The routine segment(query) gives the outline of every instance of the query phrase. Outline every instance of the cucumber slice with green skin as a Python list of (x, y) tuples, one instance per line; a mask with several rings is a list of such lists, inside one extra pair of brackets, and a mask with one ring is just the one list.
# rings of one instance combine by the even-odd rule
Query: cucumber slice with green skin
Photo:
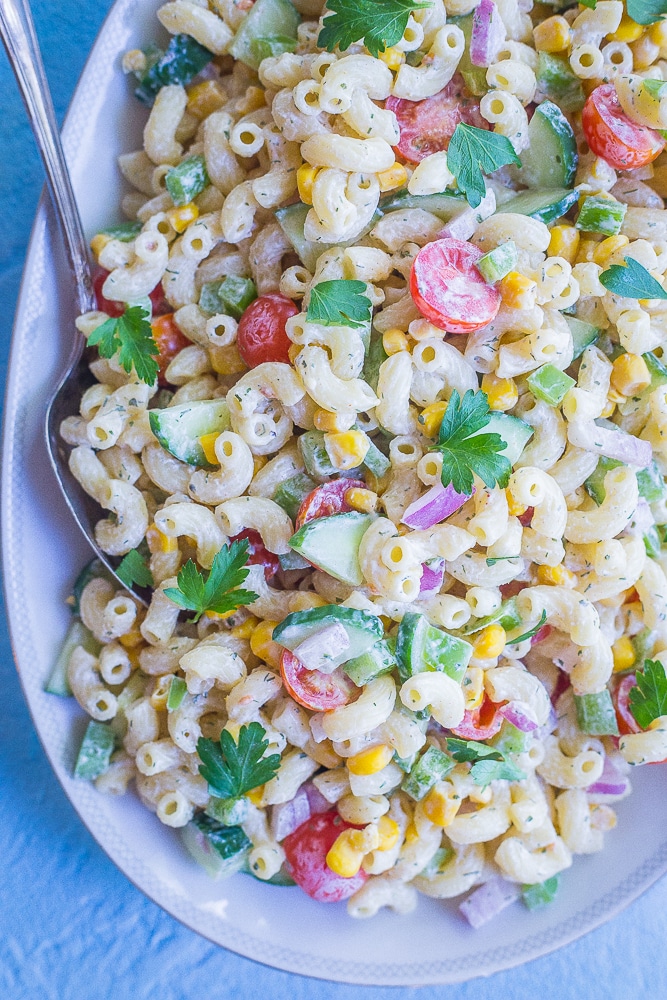
[(557, 895), (560, 887), (561, 874), (559, 873), (544, 882), (525, 886), (522, 893), (523, 902), (528, 909), (532, 911), (548, 905), (553, 902)]
[(278, 556), (280, 566), (283, 571), (290, 571), (310, 569), (312, 568), (310, 564), (297, 553), (293, 551), (288, 551), (290, 552)]
[(530, 739), (529, 734), (520, 730), (507, 720), (504, 720), (500, 730), (496, 735), (489, 740), (490, 745), (497, 749), (504, 754), (517, 754), (525, 752), (528, 747)]
[(360, 544), (364, 534), (374, 519), (374, 515), (355, 512), (349, 512), (311, 520), (303, 525), (290, 540), (289, 545), (313, 565), (337, 579), (352, 586), (360, 586), (363, 582), (363, 576), (359, 564), (358, 553)]
[(225, 826), (201, 812), (180, 831), (184, 845), (196, 862), (200, 864), (213, 879), (226, 878), (246, 867), (251, 843), (239, 826)]
[(497, 209), (496, 214), (516, 213), (529, 216), (548, 225), (565, 215), (577, 202), (578, 194), (575, 190), (559, 189), (523, 192), (503, 204)]
[(469, 436), (473, 437), (478, 434), (497, 433), (506, 443), (506, 447), (499, 453), (508, 459), (513, 466), (517, 461), (534, 432), (532, 427), (518, 418), (504, 413), (492, 412), (489, 421), (481, 430)]
[(359, 656), (344, 663), (343, 670), (357, 686), (363, 686), (377, 677), (391, 672), (397, 666), (397, 662), (386, 641), (382, 639)]
[[(654, 460), (647, 468), (637, 470), (636, 475), (640, 495), (650, 504), (662, 499), (667, 491), (667, 486), (658, 465)], [(598, 506), (604, 501), (606, 494), (604, 486), (604, 480), (607, 472), (624, 464), (623, 462), (602, 456), (599, 460), (595, 470), (584, 482), (585, 489)]]
[(306, 239), (304, 235), (304, 225), (310, 206), (300, 203), (281, 208), (275, 211), (276, 218), (285, 235), (306, 268), (313, 274), (316, 269), (317, 261), (321, 254), (335, 246), (345, 248), (355, 245), (374, 227), (381, 217), (381, 213), (376, 211), (367, 226), (351, 241), (335, 243), (313, 242)]
[(382, 623), (377, 616), (369, 612), (337, 605), (327, 605), (290, 614), (274, 628), (272, 637), (274, 641), (293, 652), (305, 640), (332, 625), (340, 625), (348, 635), (349, 646), (330, 658), (332, 665), (337, 668), (344, 662), (361, 656), (383, 637), (384, 631)]
[(585, 349), (595, 343), (596, 343), (602, 331), (591, 324), (581, 320), (576, 317), (565, 315), (572, 336), (574, 349), (573, 360), (579, 358)]
[(463, 32), (466, 44), (456, 71), (461, 74), (468, 89), (472, 94), (478, 97), (484, 96), (489, 89), (486, 77), (487, 67), (478, 67), (472, 64), (470, 57), (470, 45), (472, 30), (473, 14), (468, 14), (464, 16), (449, 18), (448, 22), (457, 25)]
[(516, 598), (507, 598), (495, 612), (483, 618), (477, 619), (472, 623), (467, 625), (463, 630), (463, 635), (472, 635), (492, 624), (500, 624), (508, 632), (516, 628), (522, 624), (522, 619), (518, 611)]
[(465, 198), (452, 192), (445, 192), (428, 195), (411, 195), (406, 189), (396, 194), (389, 194), (380, 200), (379, 208), (384, 214), (396, 210), (421, 209), (435, 215), (445, 223), (468, 208), (467, 202)]
[(228, 51), (233, 57), (254, 69), (260, 66), (262, 49), (253, 43), (258, 39), (282, 36), (286, 39), (296, 39), (300, 16), (289, 0), (257, 0), (243, 21), (229, 47)]
[(181, 461), (191, 465), (208, 468), (214, 468), (207, 460), (200, 442), (202, 436), (213, 433), (221, 433), (229, 429), (231, 425), (228, 408), (224, 399), (215, 399), (190, 402), (160, 410), (149, 410), (149, 419), (152, 432), (164, 449)]
[(542, 192), (548, 189), (567, 188), (573, 184), (578, 162), (578, 156), (575, 136), (568, 121), (558, 106), (550, 101), (545, 101), (537, 107), (528, 127), (529, 146), (521, 152), (521, 167), (517, 171), (518, 179), (528, 187)]
[(370, 445), (363, 462), (363, 466), (380, 479), (389, 470), (391, 463), (389, 459), (379, 450), (375, 444), (371, 440)]
[(76, 646), (80, 645), (93, 656), (97, 656), (101, 649), (101, 645), (78, 617), (71, 622), (59, 653), (44, 688), (45, 692), (63, 697), (68, 697), (72, 694), (67, 675), (68, 664), (72, 653)]
[(249, 811), (250, 805), (248, 798), (244, 796), (233, 798), (220, 798), (215, 796), (211, 796), (205, 810), (205, 814), (223, 825), (228, 827), (237, 826), (243, 822), (247, 817)]
[(300, 506), (306, 496), (316, 488), (317, 483), (307, 475), (300, 473), (280, 484), (274, 493), (273, 500), (287, 513), (291, 520), (295, 520)]
[(459, 683), (462, 679), (472, 654), (472, 646), (464, 640), (452, 636), (440, 629), (430, 625), (425, 616), (414, 612), (408, 612), (403, 618), (399, 626), (396, 645), (396, 658), (398, 662), (399, 675), (402, 682), (420, 672), (427, 671), (442, 671)]
[(381, 365), (389, 358), (384, 349), (382, 335), (373, 329), (371, 336), (369, 347), (367, 352), (363, 370), (363, 378), (376, 393), (379, 377), (379, 370)]
[(279, 887), (292, 887), (296, 886), (296, 882), (289, 876), (283, 867), (274, 875), (269, 879), (260, 878), (248, 865), (241, 869), (244, 873), (249, 875), (266, 885), (271, 885)]
[(304, 432), (298, 439), (298, 445), (307, 473), (319, 483), (327, 481), (333, 476), (337, 475), (339, 471), (332, 464), (325, 447), (323, 432), (316, 430)]
[(667, 368), (657, 357), (653, 352), (647, 352), (642, 355), (648, 367), (651, 378), (651, 383), (648, 391), (650, 392), (662, 385), (667, 383)]
[[(539, 51), (536, 76), (539, 90), (548, 98), (553, 101), (565, 112), (581, 111), (585, 102), (585, 97), (581, 81), (574, 73), (566, 60), (554, 55)], [(568, 5), (564, 2), (562, 6)]]
[(74, 778), (92, 781), (108, 770), (111, 755), (115, 748), (115, 734), (109, 725), (91, 720), (87, 727), (78, 755), (74, 770)]
[(593, 735), (619, 735), (619, 731), (614, 707), (609, 690), (605, 688), (602, 692), (579, 695), (574, 695), (577, 723), (582, 733)]

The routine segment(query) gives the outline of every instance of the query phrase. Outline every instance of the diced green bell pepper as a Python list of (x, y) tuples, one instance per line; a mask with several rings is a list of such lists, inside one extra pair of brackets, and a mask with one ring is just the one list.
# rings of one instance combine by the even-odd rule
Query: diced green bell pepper
[(74, 778), (86, 780), (93, 780), (108, 770), (110, 759), (115, 747), (115, 736), (113, 730), (106, 724), (94, 721), (89, 721), (77, 758), (74, 770)]
[(551, 364), (546, 364), (531, 373), (528, 377), (527, 382), (533, 396), (553, 407), (560, 405), (566, 394), (576, 383), (574, 379)]
[(436, 747), (430, 745), (416, 762), (410, 772), (402, 782), (401, 787), (408, 795), (416, 801), (423, 799), (433, 786), (439, 781), (444, 779), (455, 767), (455, 761), (448, 755)]
[(212, 315), (223, 314), (231, 316), (235, 319), (239, 320), (247, 308), (257, 297), (257, 290), (254, 282), (250, 279), (231, 275), (227, 275), (222, 281), (205, 283), (202, 287), (199, 300), (199, 305), (202, 310)]
[(194, 200), (210, 183), (205, 161), (201, 154), (188, 157), (169, 170), (165, 176), (165, 183), (167, 190), (176, 206), (183, 206)]
[(583, 733), (590, 735), (618, 735), (619, 731), (614, 708), (609, 690), (605, 688), (602, 692), (579, 695), (574, 694), (574, 699), (578, 726)]

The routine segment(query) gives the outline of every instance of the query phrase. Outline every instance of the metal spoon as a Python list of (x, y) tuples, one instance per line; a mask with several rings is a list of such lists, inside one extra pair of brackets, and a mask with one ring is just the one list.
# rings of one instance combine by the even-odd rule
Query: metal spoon
[[(0, 0), (0, 34), (14, 72), (43, 163), (54, 210), (63, 236), (78, 313), (83, 313), (96, 308), (88, 250), (61, 143), (51, 97), (27, 0)], [(76, 522), (98, 557), (123, 587), (127, 586), (120, 579), (108, 555), (101, 551), (95, 540), (94, 527), (100, 516), (100, 507), (84, 491), (69, 469), (67, 449), (58, 432), (63, 419), (77, 412), (82, 393), (93, 381), (84, 353), (85, 339), (78, 334), (74, 337), (66, 369), (47, 405), (45, 431), (47, 449), (55, 475), (65, 500)], [(133, 589), (136, 597), (145, 604), (145, 596)]]

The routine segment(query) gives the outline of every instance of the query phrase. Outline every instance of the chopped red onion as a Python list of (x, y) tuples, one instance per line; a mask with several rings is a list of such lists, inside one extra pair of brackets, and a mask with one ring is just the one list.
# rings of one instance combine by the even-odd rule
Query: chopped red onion
[(302, 785), (297, 792), (293, 799), (287, 802), (272, 806), (270, 827), (272, 834), (277, 841), (281, 841), (309, 819), (311, 815), (311, 808), (308, 794)]
[(496, 61), (497, 56), (506, 38), (506, 30), (496, 4), (491, 0), (481, 0), (473, 14), (470, 44), (470, 58), (472, 65), (480, 67), (487, 67)]
[(625, 794), (628, 788), (629, 783), (627, 777), (620, 772), (612, 760), (606, 755), (603, 770), (598, 781), (591, 785), (586, 789), (587, 793), (598, 796), (608, 796), (616, 798)]
[(446, 488), (437, 483), (418, 499), (409, 505), (402, 518), (402, 523), (414, 529), (425, 530), (441, 522), (457, 510), (469, 499), (472, 494), (458, 493), (450, 483)]
[(624, 531), (626, 535), (637, 535), (644, 536), (654, 524), (654, 518), (649, 505), (645, 498), (640, 497), (637, 506), (630, 522), (626, 527)]
[(437, 238), (452, 238), (467, 241), (472, 236), (480, 222), (492, 215), (496, 207), (496, 198), (493, 189), (489, 188), (478, 207), (474, 209), (469, 207), (448, 222), (439, 233)]
[(538, 729), (538, 723), (529, 705), (520, 701), (510, 701), (499, 709), (500, 714), (504, 716), (510, 723), (523, 732), (531, 732)]
[(432, 596), (438, 593), (443, 583), (445, 568), (445, 560), (440, 558), (428, 560), (422, 564), (422, 574), (420, 582), (420, 597)]
[(307, 795), (310, 807), (311, 815), (325, 812), (331, 808), (331, 803), (326, 800), (319, 790), (313, 783), (310, 781), (301, 786)]
[(308, 670), (317, 670), (323, 673), (330, 674), (336, 670), (341, 660), (341, 653), (348, 649), (350, 642), (347, 631), (338, 621), (311, 635), (294, 648), (293, 653)]
[(583, 420), (579, 422), (573, 421), (568, 427), (568, 436), (571, 444), (630, 465), (643, 468), (649, 466), (652, 460), (652, 447), (650, 443), (611, 426), (601, 426), (595, 422)]
[(544, 624), (531, 638), (531, 647), (541, 642), (549, 636), (553, 630), (552, 626), (548, 624)]
[(479, 928), (501, 912), (519, 898), (521, 891), (519, 886), (506, 880), (500, 876), (494, 876), (476, 890), (463, 902), (458, 906), (460, 911), (474, 929)]

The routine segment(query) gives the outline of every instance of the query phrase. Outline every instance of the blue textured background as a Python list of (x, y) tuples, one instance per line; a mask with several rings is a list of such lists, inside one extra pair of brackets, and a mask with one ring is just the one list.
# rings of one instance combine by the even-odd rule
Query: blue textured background
[[(323, 983), (270, 970), (217, 948), (181, 926), (136, 890), (105, 856), (78, 819), (52, 773), (31, 724), (14, 669), (4, 616), (0, 609), (0, 689), (2, 696), (0, 735), (0, 995), (3, 1000), (190, 1000), (200, 997), (264, 997), (271, 1000), (349, 1000), (360, 995), (360, 988)], [(633, 1000), (649, 989), (653, 998), (667, 997), (667, 964), (662, 957), (667, 931), (667, 881), (663, 880), (613, 921), (561, 951), (524, 967), (461, 986), (394, 990), (364, 988), (368, 1000), (386, 996), (471, 1000), (475, 998), (566, 1000)], [(4, 384), (11, 325), (29, 231), (42, 181), (42, 172), (6, 60), (0, 52), (0, 159), (1, 218), (0, 259), (0, 381)], [(111, 0), (39, 0), (34, 12), (58, 116), (61, 120), (86, 56)]]

